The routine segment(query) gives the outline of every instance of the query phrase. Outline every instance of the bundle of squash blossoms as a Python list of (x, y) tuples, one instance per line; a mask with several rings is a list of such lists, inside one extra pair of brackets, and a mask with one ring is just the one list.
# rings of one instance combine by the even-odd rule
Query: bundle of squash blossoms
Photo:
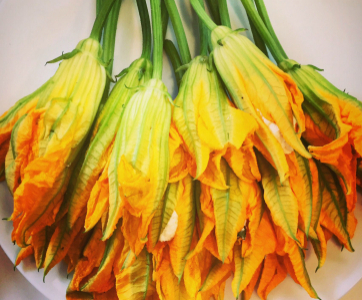
[[(206, 299), (224, 299), (226, 280), (231, 276), (233, 296), (249, 300), (254, 289), (262, 300), (289, 275), (313, 298), (320, 298), (311, 283), (305, 263), (306, 250), (311, 244), (318, 259), (317, 271), (326, 262), (327, 242), (334, 237), (342, 247), (353, 253), (352, 240), (357, 224), (354, 214), (357, 198), (357, 185), (362, 186), (362, 103), (329, 83), (315, 66), (300, 64), (287, 56), (273, 29), (263, 0), (241, 0), (247, 12), (255, 44), (239, 31), (231, 29), (226, 0), (207, 0), (211, 17), (206, 13), (203, 0), (189, 0), (199, 18), (200, 56), (191, 57), (181, 19), (174, 0), (151, 0), (152, 30), (146, 0), (137, 0), (143, 36), (143, 54), (117, 76), (118, 80), (109, 94), (116, 30), (121, 0), (97, 0), (97, 16), (90, 37), (79, 42), (74, 50), (49, 62), (61, 62), (54, 76), (32, 94), (21, 99), (0, 118), (0, 178), (5, 179), (14, 199), (14, 211), (8, 219), (13, 225), (12, 240), (20, 249), (15, 265), (33, 254), (38, 269), (44, 269), (44, 277), (61, 261), (66, 262), (71, 279), (66, 295), (66, 299)], [(162, 50), (169, 54), (180, 90), (173, 101), (162, 80)], [(164, 37), (170, 17), (179, 48)]]

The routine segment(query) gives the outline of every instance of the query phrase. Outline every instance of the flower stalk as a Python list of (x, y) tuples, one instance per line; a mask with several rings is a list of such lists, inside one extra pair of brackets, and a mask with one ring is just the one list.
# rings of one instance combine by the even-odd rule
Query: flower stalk
[(289, 58), (288, 57), (279, 41), (272, 25), (269, 17), (267, 11), (265, 4), (263, 0), (254, 0), (259, 14), (261, 17), (269, 32), (272, 37), (277, 45), (278, 45), (280, 51), (284, 56), (285, 58)]
[(176, 72), (176, 70), (180, 68), (182, 65), (181, 59), (175, 46), (172, 41), (166, 39), (164, 43), (164, 47), (165, 51), (171, 62), (173, 69), (175, 72), (176, 81), (178, 86), (180, 85), (182, 78), (182, 72)]
[(261, 18), (260, 17), (256, 9), (252, 0), (241, 0), (246, 10), (249, 17), (254, 24), (257, 28), (259, 32), (273, 56), (278, 64), (280, 63), (287, 58), (284, 52), (280, 48), (279, 44), (276, 42)]
[(103, 28), (109, 14), (116, 0), (105, 0), (98, 15), (97, 16), (95, 21), (91, 32), (90, 37), (91, 38), (95, 40), (100, 41), (102, 33)]
[[(209, 35), (209, 31), (204, 23), (199, 18), (199, 26), (200, 44), (200, 55), (205, 56), (207, 55), (208, 49)], [(199, 0), (202, 7), (204, 7), (204, 3), (203, 0)]]
[(175, 0), (165, 0), (165, 3), (173, 26), (176, 37), (180, 52), (181, 59), (183, 64), (188, 64), (191, 60), (191, 55), (188, 44), (185, 32), (183, 26), (181, 18), (176, 5)]
[(153, 36), (153, 46), (154, 44), (153, 53), (153, 64), (154, 68), (152, 77), (155, 79), (162, 79), (163, 57), (163, 34), (162, 30), (163, 28), (162, 24), (161, 9), (161, 4), (160, 0), (151, 0), (151, 12), (152, 16)]
[(137, 0), (137, 4), (141, 21), (142, 32), (143, 40), (143, 45), (141, 58), (149, 59), (151, 54), (151, 48), (152, 42), (151, 33), (150, 20), (147, 5), (145, 0)]
[(218, 0), (218, 4), (220, 13), (221, 20), (221, 24), (224, 26), (231, 28), (231, 23), (229, 14), (227, 4), (227, 0)]

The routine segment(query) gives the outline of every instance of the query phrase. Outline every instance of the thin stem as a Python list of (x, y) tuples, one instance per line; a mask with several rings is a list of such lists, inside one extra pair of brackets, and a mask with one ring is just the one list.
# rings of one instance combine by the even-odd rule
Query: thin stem
[(180, 52), (181, 59), (184, 65), (191, 61), (191, 55), (188, 44), (185, 32), (183, 26), (181, 18), (175, 2), (175, 0), (165, 0), (166, 7), (170, 17), (177, 41)]
[(151, 0), (152, 27), (153, 29), (153, 76), (151, 77), (158, 79), (162, 79), (163, 56), (163, 40), (162, 25), (161, 8), (161, 4), (160, 0)]
[(106, 21), (109, 13), (112, 7), (116, 0), (105, 0), (98, 15), (97, 16), (92, 29), (90, 36), (90, 38), (100, 41), (102, 33), (103, 28)]
[(265, 44), (257, 29), (252, 21), (249, 16), (247, 16), (249, 21), (250, 27), (254, 40), (255, 45), (267, 56), (268, 56), (268, 52)]
[(218, 0), (218, 4), (220, 13), (221, 21), (222, 25), (226, 26), (230, 28), (231, 28), (231, 23), (229, 14), (227, 4), (227, 0)]
[(210, 31), (214, 30), (217, 26), (208, 15), (205, 10), (200, 3), (199, 0), (190, 0), (191, 3), (196, 13), (197, 13), (199, 17), (204, 23), (208, 28)]
[(287, 58), (287, 55), (284, 50), (278, 39), (276, 34), (271, 23), (265, 4), (263, 0), (254, 0), (259, 14), (264, 22), (264, 23), (269, 31), (270, 34), (276, 43), (279, 47), (280, 52)]
[[(103, 42), (103, 59), (106, 63), (110, 62), (109, 63), (106, 69), (109, 74), (112, 74), (113, 68), (113, 64), (115, 45), (117, 26), (122, 0), (116, 0), (107, 19), (106, 24), (104, 29)], [(110, 86), (110, 81), (111, 80), (107, 79), (106, 85), (103, 97), (108, 97), (109, 90)]]
[(184, 72), (176, 72), (176, 70), (182, 66), (182, 64), (181, 59), (177, 50), (173, 42), (169, 40), (166, 39), (164, 43), (164, 47), (165, 51), (171, 62), (174, 71), (178, 87), (180, 84), (182, 79), (183, 73)]
[(212, 18), (217, 25), (221, 25), (221, 20), (220, 18), (219, 9), (217, 1), (213, 0), (206, 0), (206, 2), (210, 12), (210, 14)]
[(275, 59), (277, 63), (279, 63), (283, 61), (283, 60), (287, 58), (280, 50), (279, 47), (275, 41), (270, 34), (268, 30), (263, 21), (259, 15), (256, 9), (252, 0), (241, 0), (248, 15), (251, 20), (254, 24), (258, 31), (261, 36), (265, 42), (271, 53)]
[(137, 0), (137, 4), (139, 12), (141, 23), (142, 30), (143, 44), (142, 53), (141, 57), (144, 58), (149, 59), (151, 55), (152, 42), (151, 33), (151, 26), (149, 14), (146, 2), (145, 0)]
[(167, 32), (169, 17), (169, 16), (165, 2), (165, 0), (161, 0), (161, 8), (162, 24), (163, 38), (164, 40)]

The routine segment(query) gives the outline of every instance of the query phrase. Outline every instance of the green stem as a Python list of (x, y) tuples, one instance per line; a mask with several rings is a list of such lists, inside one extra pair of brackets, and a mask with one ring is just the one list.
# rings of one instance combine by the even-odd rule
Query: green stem
[(227, 0), (218, 0), (218, 4), (220, 13), (221, 21), (222, 25), (226, 26), (230, 28), (231, 28), (231, 23), (229, 14), (227, 4)]
[(258, 31), (261, 36), (265, 42), (271, 53), (275, 59), (278, 64), (287, 58), (280, 50), (278, 45), (272, 37), (269, 32), (263, 21), (259, 15), (256, 9), (252, 0), (241, 0), (247, 13), (251, 20), (254, 24)]
[(249, 21), (250, 27), (254, 40), (255, 45), (267, 56), (268, 56), (268, 52), (265, 44), (257, 29), (252, 21), (249, 16), (247, 16)]
[(168, 23), (169, 19), (169, 16), (165, 2), (165, 0), (161, 0), (161, 8), (162, 24), (163, 38), (164, 40), (167, 32)]
[[(209, 31), (204, 23), (199, 19), (199, 26), (200, 44), (200, 54), (203, 56), (207, 55), (208, 51), (209, 32)], [(204, 6), (204, 2), (203, 0), (199, 0), (199, 1), (203, 8)]]
[(279, 41), (271, 23), (265, 4), (263, 0), (254, 0), (259, 14), (264, 22), (264, 23), (269, 31), (270, 35), (271, 35), (275, 42), (279, 47), (279, 50), (283, 55), (286, 59), (288, 57)]
[(96, 15), (98, 15), (100, 11), (102, 6), (102, 1), (104, 0), (97, 0), (96, 3)]
[(190, 0), (191, 3), (195, 11), (198, 15), (199, 17), (204, 23), (208, 28), (210, 31), (214, 30), (217, 26), (208, 15), (203, 7), (200, 3), (199, 0)]
[[(116, 0), (107, 19), (103, 35), (103, 58), (104, 62), (109, 63), (106, 68), (107, 72), (111, 75), (113, 71), (113, 64), (115, 45), (117, 25), (119, 16), (120, 8), (121, 8), (122, 0)], [(110, 86), (110, 80), (107, 78), (104, 92), (102, 100), (102, 103), (106, 101), (108, 97)]]
[(97, 16), (95, 21), (91, 32), (90, 37), (91, 38), (95, 40), (100, 41), (102, 33), (103, 28), (106, 21), (109, 13), (116, 0), (105, 0), (98, 15)]
[(191, 61), (191, 55), (188, 44), (185, 32), (183, 26), (182, 21), (180, 16), (176, 5), (175, 0), (165, 0), (166, 7), (170, 17), (177, 41), (180, 52), (181, 59), (184, 65)]
[(151, 55), (152, 42), (151, 33), (151, 26), (149, 14), (146, 2), (145, 0), (137, 0), (137, 4), (139, 12), (141, 22), (143, 41), (142, 55), (140, 56), (143, 58), (149, 59)]
[(217, 25), (221, 25), (221, 20), (220, 18), (219, 9), (217, 1), (213, 0), (206, 0), (206, 2), (210, 12), (210, 14), (212, 18)]
[(161, 8), (161, 4), (160, 0), (151, 0), (152, 27), (153, 29), (153, 75), (152, 77), (156, 79), (162, 79), (163, 56), (163, 40), (162, 25)]
[(182, 65), (181, 59), (177, 50), (173, 42), (169, 40), (166, 39), (164, 43), (164, 47), (165, 51), (171, 62), (174, 71), (178, 87), (180, 84), (182, 79), (183, 73), (184, 72), (176, 72), (176, 70), (180, 68)]

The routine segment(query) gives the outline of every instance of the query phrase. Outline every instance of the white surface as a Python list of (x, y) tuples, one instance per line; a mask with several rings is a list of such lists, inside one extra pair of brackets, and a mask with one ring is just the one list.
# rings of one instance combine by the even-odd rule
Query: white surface
[[(89, 36), (95, 12), (94, 1), (86, 0), (0, 0), (0, 68), (1, 72), (0, 89), (1, 93), (0, 115), (20, 98), (33, 91), (54, 74), (57, 65), (44, 66), (45, 61), (72, 50), (79, 40)], [(362, 66), (362, 42), (360, 38), (362, 25), (362, 1), (352, 0), (281, 0), (277, 1), (265, 0), (277, 33), (289, 56), (303, 64), (313, 64), (325, 69), (324, 75), (337, 86), (362, 100), (362, 89), (360, 73)], [(313, 255), (308, 255), (307, 264), (313, 285), (323, 300), (337, 300), (350, 289), (362, 276), (362, 227), (358, 226), (353, 244), (356, 250), (353, 255), (345, 251), (341, 253), (338, 247), (329, 242), (326, 265), (315, 274), (316, 260)], [(137, 11), (133, 0), (124, 0), (121, 12), (117, 38), (114, 73), (120, 71), (141, 54), (141, 36)], [(57, 267), (46, 277), (46, 285), (42, 281), (42, 274), (37, 272), (30, 259), (18, 268), (34, 286), (51, 300), (63, 300), (66, 288), (65, 270), (63, 266)], [(25, 284), (18, 272), (13, 272), (11, 264), (0, 255), (0, 300), (17, 299), (42, 300), (41, 296), (29, 285)], [(305, 291), (289, 278), (270, 295), (269, 299), (310, 299)], [(192, 54), (196, 54), (198, 46), (194, 44), (198, 37), (198, 32), (192, 30), (197, 24), (196, 19), (190, 16), (191, 9), (187, 0), (178, 0), (181, 11), (191, 47)], [(10, 241), (11, 224), (0, 221), (0, 244), (13, 262), (17, 253)], [(230, 0), (230, 6), (233, 28), (248, 27), (240, 1)], [(0, 185), (0, 218), (10, 216), (12, 208), (11, 200), (4, 185)], [(171, 68), (167, 62), (164, 69), (164, 80), (172, 95), (176, 94)], [(358, 219), (362, 220), (361, 198), (357, 210)], [(229, 289), (226, 299), (233, 299)], [(358, 291), (353, 295), (361, 295)], [(172, 36), (170, 29), (168, 36)], [(358, 298), (347, 298), (353, 300)]]

